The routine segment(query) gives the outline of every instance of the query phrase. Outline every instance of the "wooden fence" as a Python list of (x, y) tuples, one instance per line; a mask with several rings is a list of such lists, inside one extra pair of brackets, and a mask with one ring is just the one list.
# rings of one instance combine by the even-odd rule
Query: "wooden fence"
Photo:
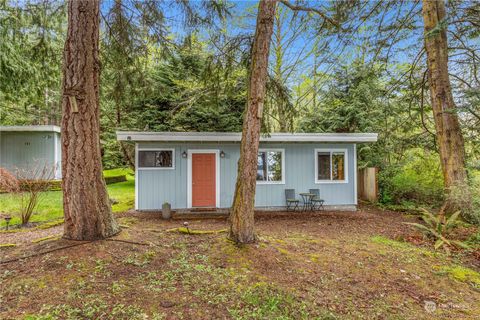
[(366, 200), (372, 202), (376, 202), (378, 199), (378, 180), (377, 178), (378, 168), (371, 167), (373, 168), (366, 168), (358, 169), (357, 180), (358, 186), (357, 184), (358, 199), (362, 200)]

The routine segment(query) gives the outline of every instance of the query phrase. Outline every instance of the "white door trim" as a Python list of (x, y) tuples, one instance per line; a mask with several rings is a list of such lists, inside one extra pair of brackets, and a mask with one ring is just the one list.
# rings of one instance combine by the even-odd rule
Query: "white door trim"
[(188, 149), (187, 152), (187, 208), (192, 208), (192, 154), (196, 153), (205, 154), (215, 154), (215, 161), (216, 183), (216, 198), (216, 207), (219, 208), (220, 206), (220, 150), (216, 149)]

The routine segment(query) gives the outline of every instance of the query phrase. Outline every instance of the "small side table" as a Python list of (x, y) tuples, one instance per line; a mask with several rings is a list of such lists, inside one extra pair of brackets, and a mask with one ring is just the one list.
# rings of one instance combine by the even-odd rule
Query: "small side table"
[(312, 200), (315, 196), (315, 194), (311, 193), (300, 193), (298, 194), (302, 197), (303, 203), (303, 211), (309, 210), (313, 210), (313, 205)]

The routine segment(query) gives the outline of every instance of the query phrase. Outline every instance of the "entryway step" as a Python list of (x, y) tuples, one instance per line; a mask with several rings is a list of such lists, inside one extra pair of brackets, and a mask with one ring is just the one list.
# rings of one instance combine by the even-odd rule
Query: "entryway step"
[(217, 212), (217, 210), (216, 208), (208, 207), (198, 207), (196, 208), (191, 208), (189, 211), (193, 213), (196, 212)]

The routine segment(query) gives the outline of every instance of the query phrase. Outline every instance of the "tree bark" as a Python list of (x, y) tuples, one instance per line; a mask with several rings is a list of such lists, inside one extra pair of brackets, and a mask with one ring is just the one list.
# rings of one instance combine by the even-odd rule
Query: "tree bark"
[[(283, 85), (283, 80), (284, 76), (283, 74), (284, 52), (282, 44), (283, 39), (282, 30), (282, 18), (281, 7), (278, 7), (276, 11), (275, 19), (274, 23), (275, 31), (273, 49), (274, 53), (275, 61), (274, 68), (274, 75), (277, 86)], [(278, 116), (279, 132), (288, 132), (288, 121), (286, 112), (285, 107), (284, 97), (278, 97), (278, 93), (277, 96), (273, 101), (277, 110)]]
[(125, 160), (128, 164), (132, 171), (135, 171), (135, 162), (130, 153), (128, 149), (127, 150), (127, 145), (122, 141), (120, 141), (120, 146)]
[(425, 45), (427, 56), (428, 75), (429, 87), (436, 131), (437, 143), (438, 143), (445, 188), (447, 194), (452, 187), (459, 186), (464, 186), (467, 181), (467, 177), (465, 167), (465, 155), (464, 142), (460, 126), (456, 108), (452, 93), (448, 70), (448, 43), (446, 29), (446, 17), (445, 4), (443, 0), (423, 0), (422, 13), (423, 11)]
[(256, 238), (254, 230), (254, 207), (256, 184), (257, 162), (260, 135), (261, 121), (266, 88), (266, 82), (270, 43), (273, 30), (275, 12), (277, 0), (261, 0), (259, 4), (256, 29), (252, 53), (246, 111), (245, 112), (243, 126), (235, 194), (230, 215), (230, 227), (229, 238), (237, 243), (250, 243), (255, 242)]
[(64, 238), (78, 240), (89, 240), (102, 239), (118, 233), (119, 228), (113, 217), (105, 182), (103, 178), (100, 146), (99, 111), (99, 74), (100, 70), (99, 55), (99, 0), (71, 0), (68, 4), (68, 26), (67, 37), (64, 49), (62, 111), (62, 172), (63, 178), (62, 185), (65, 222), (64, 227)]

